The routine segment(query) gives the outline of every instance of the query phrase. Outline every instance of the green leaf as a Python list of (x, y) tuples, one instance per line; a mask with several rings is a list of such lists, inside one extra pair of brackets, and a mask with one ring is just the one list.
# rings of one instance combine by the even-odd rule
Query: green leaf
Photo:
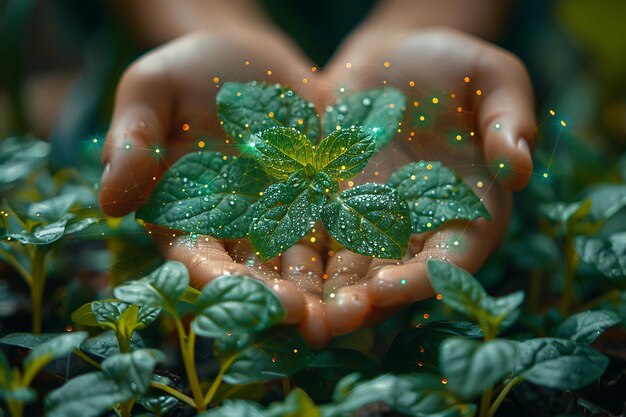
[(589, 213), (592, 218), (597, 221), (605, 221), (611, 217), (626, 206), (626, 185), (622, 184), (601, 184), (591, 187), (586, 193), (586, 197), (592, 201), (591, 208)]
[(316, 151), (315, 156), (315, 166), (318, 171), (324, 171), (334, 179), (348, 179), (357, 175), (364, 169), (375, 152), (376, 146), (373, 140), (372, 134), (360, 128), (349, 128), (334, 131), (321, 142)]
[(587, 216), (590, 212), (592, 207), (592, 203), (591, 199), (587, 199), (573, 203), (569, 203), (559, 202), (544, 204), (539, 207), (542, 214), (549, 220), (556, 223), (568, 224), (574, 222)]
[(129, 400), (134, 394), (130, 391), (119, 387), (116, 382), (103, 372), (94, 372), (85, 374), (75, 377), (59, 388), (51, 392), (45, 399), (46, 417), (97, 417), (116, 404)]
[(266, 417), (320, 417), (320, 411), (318, 408), (305, 391), (299, 388), (297, 388), (290, 392), (283, 402), (274, 402), (265, 410), (264, 415)]
[(592, 265), (606, 277), (615, 280), (621, 280), (626, 277), (626, 232), (620, 232), (612, 235), (607, 238), (598, 238), (583, 236), (576, 237), (575, 242), (575, 246), (581, 260), (586, 263)]
[(191, 325), (193, 330), (200, 336), (218, 338), (223, 338), (232, 335), (236, 336), (241, 333), (256, 332), (264, 330), (281, 322), (286, 313), (278, 297), (264, 284), (249, 277), (238, 275), (223, 275), (213, 280), (203, 288), (202, 293), (198, 301), (201, 310), (194, 319)]
[[(104, 359), (120, 353), (118, 341), (116, 334), (113, 330), (109, 330), (88, 339), (79, 348), (84, 352), (101, 359)], [(144, 344), (142, 339), (138, 333), (134, 333), (131, 340), (131, 351), (143, 348)]]
[(610, 311), (589, 311), (576, 314), (569, 317), (556, 329), (556, 336), (560, 338), (566, 339), (585, 344), (590, 344), (599, 337), (602, 332), (611, 327), (621, 322), (621, 318), (617, 313)]
[[(142, 395), (137, 398), (137, 403), (147, 410), (158, 416), (162, 416), (166, 415), (174, 409), (180, 402), (178, 399), (166, 394), (162, 391), (151, 387), (146, 394)], [(169, 378), (158, 375), (152, 375), (152, 380), (159, 383), (170, 386), (173, 386), (173, 381)]]
[[(390, 374), (382, 375), (368, 381), (354, 383), (353, 375), (348, 375), (345, 379), (349, 380), (352, 386), (346, 389), (333, 403), (321, 406), (322, 416), (327, 417), (342, 417), (353, 414), (357, 411), (372, 404), (383, 403), (395, 411), (404, 415), (442, 417), (473, 416), (475, 409), (474, 404), (463, 404), (442, 384), (441, 378), (435, 375), (424, 373), (418, 374), (398, 375)], [(342, 379), (337, 386), (344, 385)]]
[(359, 125), (372, 134), (378, 150), (391, 141), (396, 136), (405, 108), (405, 95), (392, 87), (385, 89), (374, 89), (360, 92), (338, 99), (332, 107), (326, 109), (324, 117), (324, 136), (330, 135), (333, 131)]
[(74, 332), (57, 336), (41, 344), (33, 349), (24, 361), (24, 367), (27, 372), (33, 370), (33, 372), (42, 368), (48, 363), (55, 359), (68, 354), (72, 351), (76, 349), (87, 339), (88, 335), (86, 332)]
[(465, 398), (472, 398), (503, 379), (513, 369), (516, 352), (516, 345), (508, 340), (500, 339), (484, 342), (455, 337), (446, 339), (440, 347), (440, 366), (444, 375), (447, 379), (450, 387), (453, 391)]
[(321, 213), (322, 220), (325, 228), (338, 242), (347, 248), (362, 255), (400, 259), (406, 254), (409, 239), (411, 234), (410, 215), (407, 204), (396, 191), (382, 184), (369, 183), (348, 189), (333, 197), (324, 207)]
[[(76, 323), (84, 326), (108, 328), (115, 330), (118, 326), (119, 318), (131, 305), (111, 298), (110, 300), (94, 301), (84, 305), (72, 313), (71, 319)], [(160, 314), (161, 308), (148, 306), (140, 306), (138, 312), (136, 328), (144, 328), (153, 322)]]
[(41, 201), (31, 203), (27, 205), (16, 204), (14, 205), (16, 213), (23, 219), (32, 221), (36, 223), (47, 223), (56, 221), (66, 215), (76, 200), (76, 195), (72, 194), (65, 194)]
[(250, 148), (250, 152), (266, 171), (275, 177), (280, 178), (287, 178), (293, 173), (305, 169), (306, 166), (314, 163), (314, 151), (312, 146), (308, 139), (294, 128), (274, 127), (263, 131), (251, 137)]
[(60, 335), (57, 333), (40, 334), (28, 333), (12, 333), (1, 338), (0, 339), (0, 344), (2, 344), (22, 348), (29, 349), (33, 349), (53, 339)]
[(0, 171), (2, 174), (0, 177), (0, 191), (3, 191), (32, 176), (34, 171), (45, 165), (48, 161), (48, 157), (50, 152), (50, 144), (44, 141), (28, 136), (19, 136), (3, 139), (0, 143)]
[(143, 349), (126, 354), (120, 354), (112, 356), (102, 362), (102, 370), (124, 390), (132, 392), (134, 394), (144, 394), (148, 389), (156, 363), (165, 360), (165, 356), (162, 352), (152, 349)]
[(164, 174), (144, 206), (137, 212), (136, 217), (146, 222), (184, 231), (209, 235), (219, 238), (240, 238), (246, 236), (254, 210), (254, 204), (258, 199), (260, 194), (271, 182), (267, 175), (253, 159), (241, 157), (229, 158), (219, 152), (195, 152), (186, 155), (180, 159)]
[(197, 415), (197, 417), (232, 417), (236, 416), (247, 417), (265, 417), (265, 415), (260, 404), (252, 401), (244, 400), (226, 400), (218, 407)]
[(222, 365), (228, 361), (234, 361), (224, 374), (224, 381), (230, 384), (246, 384), (267, 381), (292, 375), (305, 367), (311, 360), (312, 352), (300, 334), (291, 327), (276, 327), (261, 333), (242, 335), (238, 337), (233, 336), (216, 340), (214, 346), (215, 353), (218, 360)]
[(33, 389), (28, 387), (24, 388), (18, 388), (14, 387), (4, 388), (0, 385), (0, 399), (7, 401), (14, 401), (20, 403), (26, 404), (35, 402), (37, 398), (37, 392)]
[(518, 344), (517, 361), (515, 367), (515, 374), (520, 376), (533, 383), (544, 387), (573, 390), (579, 389), (589, 384), (601, 376), (609, 363), (608, 357), (589, 347), (566, 339), (544, 338), (525, 340)]
[(319, 218), (321, 210), (326, 198), (323, 192), (315, 189), (315, 184), (306, 178), (302, 172), (296, 172), (290, 176), (287, 182), (274, 184), (268, 187), (259, 203), (255, 217), (250, 227), (249, 236), (258, 257), (262, 261), (272, 258), (290, 247), (308, 232)]
[(24, 231), (17, 233), (10, 233), (7, 235), (10, 239), (18, 241), (23, 244), (40, 245), (49, 245), (56, 242), (66, 235), (72, 234), (85, 229), (98, 221), (94, 218), (90, 218), (75, 220), (75, 216), (71, 214), (67, 214), (60, 219), (51, 223), (35, 226), (31, 232)]
[(296, 129), (303, 134), (313, 143), (318, 142), (320, 131), (320, 122), (312, 103), (307, 102), (293, 91), (277, 84), (271, 85), (259, 84), (254, 81), (246, 84), (235, 82), (226, 82), (220, 89), (216, 98), (219, 118), (225, 131), (239, 143), (241, 148), (245, 149), (251, 135), (275, 126), (291, 127)]
[(183, 295), (189, 286), (189, 277), (187, 269), (184, 264), (177, 261), (166, 261), (165, 263), (145, 277), (135, 281), (130, 281), (114, 289), (114, 293), (117, 298), (127, 303), (145, 306), (161, 307), (170, 312), (175, 310), (175, 305)]
[(390, 177), (387, 183), (390, 187), (396, 189), (409, 205), (413, 232), (418, 233), (435, 229), (446, 221), (459, 219), (466, 220), (474, 220), (480, 217), (490, 220), (491, 216), (479, 197), (473, 191), (455, 172), (436, 161), (420, 161), (405, 165), (394, 172)]
[(448, 262), (432, 259), (427, 262), (428, 271), (433, 287), (437, 293), (441, 294), (444, 303), (455, 310), (475, 320), (482, 325), (487, 321), (490, 327), (496, 328), (499, 324), (516, 319), (519, 312), (518, 308), (524, 300), (524, 291), (518, 291), (502, 297), (490, 297), (477, 280), (470, 274), (464, 270)]

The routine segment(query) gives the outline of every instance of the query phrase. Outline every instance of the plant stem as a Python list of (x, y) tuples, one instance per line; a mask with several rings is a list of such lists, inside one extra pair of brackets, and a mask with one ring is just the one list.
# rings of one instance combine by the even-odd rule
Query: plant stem
[(216, 393), (221, 383), (224, 373), (229, 369), (231, 365), (234, 361), (238, 355), (234, 355), (231, 357), (220, 366), (220, 370), (211, 385), (209, 390), (204, 398), (204, 405), (207, 406), (210, 404)]
[(604, 303), (613, 301), (614, 302), (618, 300), (621, 296), (621, 291), (618, 289), (613, 289), (591, 300), (579, 307), (574, 310), (574, 312), (580, 312), (584, 311), (591, 310), (599, 305)]
[(283, 393), (285, 398), (288, 396), (291, 391), (291, 387), (289, 378), (287, 377), (283, 377), (282, 380)]
[(131, 398), (131, 399), (125, 402), (120, 405), (120, 413), (122, 417), (131, 417), (131, 412), (135, 402), (134, 398)]
[(177, 390), (169, 386), (155, 381), (151, 381), (149, 385), (153, 388), (158, 389), (168, 394), (186, 404), (190, 406), (195, 408), (196, 404), (192, 398)]
[(46, 251), (36, 248), (35, 247), (32, 258), (32, 283), (30, 286), (30, 290), (32, 313), (32, 333), (41, 333), (42, 329), (42, 313), (43, 295), (45, 287), (46, 275)]
[(7, 405), (9, 409), (9, 412), (12, 417), (22, 417), (23, 415), (23, 411), (24, 405), (23, 403), (12, 400), (7, 400)]
[(181, 321), (176, 312), (170, 312), (175, 322), (175, 323), (179, 337), (179, 343), (181, 348), (181, 352), (187, 376), (193, 396), (195, 407), (197, 411), (205, 411), (206, 407), (204, 403), (204, 398), (195, 366), (195, 333), (191, 329), (188, 336)]
[(578, 265), (579, 260), (574, 245), (572, 236), (568, 235), (566, 239), (564, 251), (565, 255), (564, 276), (564, 283), (563, 294), (561, 300), (560, 310), (563, 316), (567, 316), (570, 309), (573, 295), (573, 290), (574, 280)]
[(7, 263), (13, 267), (24, 280), (28, 285), (30, 287), (33, 281), (32, 276), (20, 263), (16, 257), (12, 255), (9, 251), (0, 248), (0, 255)]
[(489, 410), (488, 417), (493, 417), (504, 400), (513, 387), (523, 380), (523, 377), (519, 376), (511, 379), (504, 387), (494, 402)]
[(489, 387), (482, 393), (480, 407), (480, 417), (486, 417), (488, 416), (489, 408), (491, 401), (491, 400), (493, 393), (493, 387)]

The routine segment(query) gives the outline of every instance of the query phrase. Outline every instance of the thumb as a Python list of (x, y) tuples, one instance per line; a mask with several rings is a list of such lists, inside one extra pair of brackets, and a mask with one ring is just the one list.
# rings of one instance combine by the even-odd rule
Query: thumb
[(170, 128), (169, 118), (172, 113), (173, 94), (161, 67), (150, 62), (143, 61), (140, 65), (133, 66), (125, 73), (118, 87), (112, 121), (105, 142), (102, 160), (104, 166), (99, 197), (100, 206), (105, 213), (112, 216), (122, 216), (138, 208), (145, 200), (155, 185), (165, 167), (162, 147)]

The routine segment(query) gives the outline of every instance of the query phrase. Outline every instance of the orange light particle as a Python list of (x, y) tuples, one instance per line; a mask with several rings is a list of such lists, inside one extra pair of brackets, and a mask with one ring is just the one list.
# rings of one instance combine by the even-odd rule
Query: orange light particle
[(198, 147), (200, 148), (204, 148), (205, 146), (205, 142), (203, 141), (199, 141), (198, 143)]
[(418, 107), (419, 106), (419, 102), (418, 101), (414, 101), (413, 104), (414, 107)]
[(458, 113), (461, 113), (462, 111), (462, 107), (458, 107), (457, 110)]
[(477, 91), (476, 89), (476, 93), (479, 97), (480, 96), (482, 95), (482, 92), (479, 88)]
[(441, 294), (437, 294), (436, 297), (437, 300), (441, 300), (442, 299), (442, 295)]
[(428, 319), (429, 318), (429, 314), (428, 313), (424, 313), (423, 316), (424, 319)]
[(464, 76), (464, 81), (465, 83), (469, 83), (470, 82), (470, 78), (466, 76), (465, 78)]
[(385, 68), (389, 68), (391, 65), (392, 64), (388, 61), (385, 61), (383, 64)]
[(328, 279), (329, 275), (325, 273), (325, 274), (322, 275), (322, 277), (324, 280)]
[(186, 123), (182, 124), (182, 130), (185, 131), (189, 131), (190, 127), (190, 125)]
[(414, 87), (415, 86), (415, 82), (413, 81), (409, 81), (409, 86)]
[(218, 78), (217, 76), (213, 78), (213, 82), (217, 84), (219, 81), (220, 80), (219, 77)]

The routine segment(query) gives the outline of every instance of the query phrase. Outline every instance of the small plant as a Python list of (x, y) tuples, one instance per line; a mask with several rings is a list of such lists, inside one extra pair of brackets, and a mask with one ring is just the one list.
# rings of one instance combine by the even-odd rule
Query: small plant
[(260, 260), (264, 261), (283, 252), (308, 233), (319, 220), (338, 243), (355, 252), (370, 256), (398, 259), (405, 255), (410, 234), (433, 229), (447, 220), (490, 217), (482, 202), (462, 180), (438, 162), (421, 162), (406, 165), (394, 173), (387, 184), (366, 183), (339, 192), (339, 182), (350, 179), (361, 173), (377, 150), (393, 139), (402, 120), (405, 98), (400, 92), (391, 88), (361, 92), (342, 99), (325, 111), (324, 139), (319, 141), (320, 121), (313, 107), (292, 91), (278, 85), (225, 83), (217, 97), (219, 115), (225, 130), (239, 144), (242, 154), (237, 157), (209, 151), (191, 153), (177, 161), (164, 176), (143, 208), (136, 213), (144, 221), (192, 233), (230, 239), (249, 237)]

